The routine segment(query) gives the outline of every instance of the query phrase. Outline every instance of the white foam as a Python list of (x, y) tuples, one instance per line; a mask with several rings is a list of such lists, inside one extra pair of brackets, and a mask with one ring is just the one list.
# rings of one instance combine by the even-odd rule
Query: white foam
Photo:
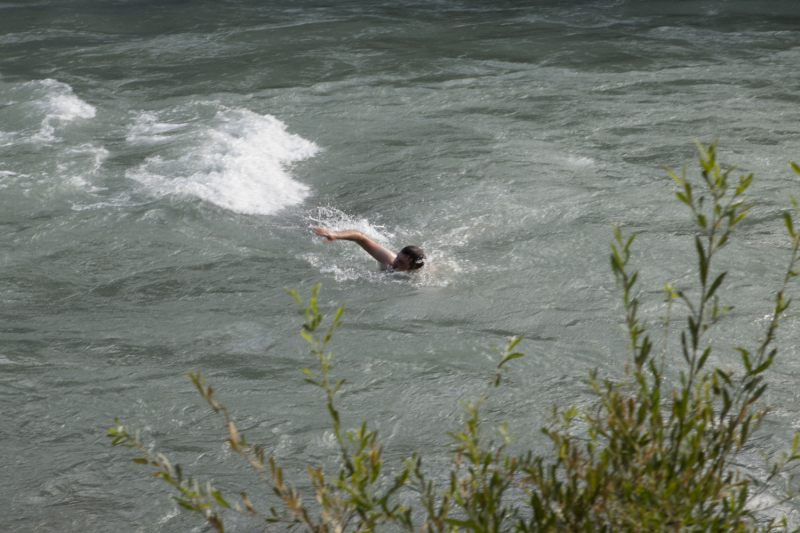
[(25, 85), (32, 85), (41, 87), (44, 91), (43, 97), (34, 102), (45, 114), (40, 131), (31, 138), (35, 141), (50, 142), (56, 140), (55, 129), (62, 123), (70, 122), (80, 118), (85, 119), (95, 118), (96, 108), (82, 100), (74, 94), (71, 86), (53, 79), (46, 79), (39, 81), (29, 82)]
[(597, 163), (595, 160), (589, 157), (571, 156), (566, 157), (567, 164), (577, 167), (584, 167), (593, 166)]
[(91, 172), (97, 172), (106, 158), (110, 155), (110, 152), (102, 146), (96, 146), (92, 143), (85, 143), (77, 146), (70, 147), (67, 151), (68, 154), (77, 155), (84, 155), (89, 156), (91, 163)]
[[(227, 209), (244, 214), (273, 214), (283, 208), (301, 203), (308, 194), (308, 187), (294, 180), (287, 171), (288, 165), (314, 156), (320, 149), (316, 144), (286, 131), (286, 125), (271, 115), (260, 115), (245, 109), (221, 109), (208, 127), (198, 131), (178, 157), (152, 156), (137, 168), (127, 172), (126, 176), (142, 183), (157, 194), (194, 196)], [(166, 131), (163, 124), (155, 127)]]
[(81, 145), (71, 147), (64, 151), (66, 156), (63, 162), (57, 164), (56, 169), (59, 176), (74, 186), (79, 187), (90, 193), (106, 189), (92, 185), (91, 177), (96, 176), (99, 172), (104, 162), (111, 153), (103, 147), (98, 147), (91, 143), (86, 143)]
[(21, 174), (11, 171), (0, 171), (0, 189), (5, 189), (9, 187), (12, 183), (16, 182), (18, 178), (26, 179), (31, 176)]
[(164, 134), (185, 128), (186, 124), (180, 123), (175, 124), (169, 123), (159, 122), (156, 114), (152, 112), (141, 112), (135, 119), (134, 124), (130, 126), (128, 135), (126, 140), (132, 143), (152, 143), (161, 142), (169, 139), (170, 137)]

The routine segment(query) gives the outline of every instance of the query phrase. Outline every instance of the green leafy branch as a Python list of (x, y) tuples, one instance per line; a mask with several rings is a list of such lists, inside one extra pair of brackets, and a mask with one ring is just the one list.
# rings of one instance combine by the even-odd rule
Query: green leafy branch
[[(424, 471), (421, 456), (415, 452), (395, 476), (385, 474), (383, 447), (376, 432), (366, 425), (344, 432), (336, 400), (345, 382), (331, 377), (334, 354), (327, 349), (334, 333), (341, 325), (342, 307), (327, 324), (318, 306), (319, 285), (312, 288), (309, 303), (304, 303), (297, 291), (289, 291), (305, 314), (302, 332), (318, 365), (304, 369), (305, 381), (322, 390), (338, 448), (339, 472), (327, 476), (321, 467), (308, 467), (314, 497), (306, 499), (290, 484), (265, 448), (248, 443), (200, 373), (188, 376), (226, 428), (229, 447), (245, 459), (279, 502), (265, 512), (257, 511), (243, 491), (234, 501), (209, 483), (200, 484), (142, 442), (139, 435), (118, 424), (108, 432), (113, 444), (136, 449), (141, 456), (133, 461), (156, 469), (154, 474), (176, 489), (179, 504), (223, 532), (222, 510), (228, 510), (288, 529), (298, 526), (311, 533), (357, 533), (397, 528), (412, 533), (694, 532), (766, 532), (789, 529), (785, 519), (764, 518), (763, 512), (794, 497), (791, 474), (786, 480), (787, 496), (767, 507), (757, 507), (758, 496), (792, 470), (800, 459), (800, 435), (796, 435), (792, 448), (768, 466), (766, 478), (759, 480), (739, 471), (737, 459), (770, 410), (760, 403), (766, 388), (766, 373), (777, 356), (776, 337), (779, 324), (790, 315), (789, 283), (800, 273), (800, 209), (795, 199), (783, 219), (791, 241), (790, 260), (763, 335), (752, 350), (734, 347), (742, 366), (734, 372), (728, 364), (713, 366), (707, 334), (732, 308), (719, 304), (726, 272), (716, 272), (717, 253), (726, 246), (751, 207), (745, 195), (753, 178), (752, 174), (733, 180), (732, 169), (722, 170), (714, 145), (698, 144), (702, 180), (697, 187), (683, 174), (666, 170), (679, 187), (677, 198), (687, 206), (697, 231), (693, 241), (697, 259), (696, 293), (665, 285), (664, 342), (660, 356), (654, 353), (645, 322), (639, 317), (638, 273), (630, 267), (634, 236), (626, 237), (618, 226), (611, 247), (611, 267), (621, 289), (627, 335), (627, 361), (624, 379), (601, 378), (596, 370), (590, 373), (588, 383), (597, 400), (589, 406), (554, 410), (553, 424), (542, 430), (553, 446), (551, 455), (511, 454), (508, 447), (514, 438), (503, 423), (493, 438), (486, 435), (481, 410), (502, 379), (508, 362), (523, 356), (516, 350), (521, 338), (513, 337), (503, 350), (496, 349), (498, 365), (478, 400), (462, 403), (465, 411), (460, 430), (449, 433), (452, 464), (441, 487)], [(675, 301), (686, 307), (686, 325), (680, 333), (680, 346), (671, 352), (669, 327)], [(416, 491), (421, 507), (417, 509), (397, 503), (401, 491)], [(669, 362), (682, 368), (676, 384), (664, 374)], [(789, 164), (800, 175), (800, 165)], [(413, 518), (422, 518), (419, 530)]]

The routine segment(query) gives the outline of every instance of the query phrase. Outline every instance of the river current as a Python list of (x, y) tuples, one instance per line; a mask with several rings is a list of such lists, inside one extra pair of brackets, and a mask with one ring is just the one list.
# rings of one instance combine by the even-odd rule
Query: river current
[[(392, 466), (419, 448), (433, 477), (443, 474), (449, 432), (459, 427), (460, 401), (478, 397), (493, 369), (492, 347), (520, 334), (526, 358), (514, 361), (506, 382), (486, 405), (487, 426), (507, 420), (519, 447), (548, 452), (539, 428), (550, 408), (589, 401), (583, 379), (591, 368), (619, 376), (626, 360), (621, 300), (607, 261), (613, 225), (638, 233), (633, 259), (641, 268), (643, 310), (655, 337), (660, 339), (661, 289), (666, 282), (689, 288), (696, 274), (688, 217), (662, 164), (699, 176), (694, 140), (719, 143), (722, 162), (757, 176), (750, 194), (756, 205), (717, 267), (731, 270), (720, 294), (737, 308), (716, 333), (715, 365), (734, 365), (730, 346), (754, 344), (788, 260), (789, 244), (780, 216), (800, 184), (786, 162), (800, 159), (800, 5), (795, 1), (355, 1), (155, 1), (34, 0), (0, 2), (0, 458), (2, 530), (24, 532), (204, 531), (199, 521), (179, 511), (167, 488), (104, 436), (117, 416), (187, 470), (229, 491), (241, 487), (258, 495), (257, 483), (224, 445), (224, 430), (183, 374), (201, 370), (249, 438), (266, 446), (301, 488), (308, 486), (304, 464), (330, 463), (335, 450), (321, 395), (303, 382), (302, 367), (314, 365), (299, 331), (303, 318), (283, 287), (301, 290), (322, 282), (321, 306), (327, 314), (346, 303), (343, 327), (334, 336), (335, 376), (347, 379), (340, 402), (346, 427), (368, 420), (380, 430)], [(772, 455), (787, 448), (800, 425), (800, 328), (796, 318), (780, 327), (778, 360), (769, 372), (771, 417), (741, 465), (756, 476), (764, 472), (758, 448)], [(309, 231), (315, 225), (358, 229), (394, 250), (411, 243), (425, 248), (429, 263), (416, 275), (385, 273), (353, 243), (324, 244)], [(233, 531), (261, 531), (257, 527), (232, 519)]]

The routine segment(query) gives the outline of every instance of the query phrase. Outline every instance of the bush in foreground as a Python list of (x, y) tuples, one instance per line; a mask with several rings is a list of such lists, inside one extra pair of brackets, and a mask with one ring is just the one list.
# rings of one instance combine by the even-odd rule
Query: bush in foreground
[[(345, 309), (341, 308), (325, 328), (317, 303), (319, 286), (312, 289), (310, 302), (305, 306), (296, 291), (290, 292), (306, 312), (302, 333), (318, 363), (317, 370), (305, 369), (306, 381), (323, 391), (339, 451), (340, 469), (331, 476), (320, 467), (308, 467), (314, 497), (306, 499), (288, 482), (266, 448), (247, 441), (200, 373), (188, 376), (224, 424), (231, 449), (242, 457), (271, 491), (274, 506), (256, 509), (244, 491), (234, 498), (188, 476), (119, 423), (108, 432), (113, 444), (134, 448), (141, 454), (134, 461), (155, 469), (155, 475), (173, 487), (179, 504), (223, 532), (223, 509), (281, 528), (299, 527), (311, 533), (371, 532), (383, 528), (425, 533), (465, 532), (488, 533), (697, 531), (762, 532), (788, 529), (785, 519), (768, 518), (755, 502), (756, 496), (774, 486), (800, 458), (798, 434), (791, 451), (769, 465), (766, 479), (757, 480), (736, 467), (736, 460), (769, 411), (758, 402), (767, 387), (763, 377), (777, 355), (775, 332), (790, 305), (785, 289), (798, 272), (800, 233), (792, 222), (800, 217), (797, 203), (783, 216), (792, 246), (787, 270), (762, 338), (751, 348), (737, 347), (738, 370), (708, 366), (712, 350), (707, 334), (731, 309), (720, 304), (718, 293), (727, 273), (716, 269), (715, 256), (727, 243), (751, 206), (744, 197), (753, 174), (735, 180), (717, 163), (716, 146), (699, 145), (702, 180), (697, 188), (683, 175), (667, 170), (679, 187), (678, 199), (687, 205), (696, 230), (694, 241), (698, 262), (696, 287), (689, 292), (665, 286), (666, 326), (674, 303), (684, 306), (687, 319), (677, 349), (671, 350), (665, 334), (663, 350), (657, 354), (638, 312), (637, 273), (628, 266), (634, 236), (626, 238), (617, 227), (610, 262), (622, 292), (628, 341), (627, 363), (621, 379), (606, 379), (591, 371), (587, 383), (598, 399), (587, 409), (554, 410), (553, 425), (542, 430), (553, 443), (551, 455), (511, 454), (508, 450), (510, 438), (503, 424), (495, 441), (484, 434), (480, 409), (493, 388), (500, 384), (506, 363), (522, 355), (514, 350), (520, 339), (515, 337), (499, 355), (497, 370), (481, 397), (465, 406), (463, 428), (452, 433), (449, 482), (439, 485), (427, 478), (420, 455), (409, 457), (396, 475), (383, 474), (384, 457), (378, 434), (365, 424), (349, 432), (342, 429), (335, 401), (343, 382), (331, 378), (332, 354), (326, 349)], [(665, 378), (665, 365), (680, 366), (680, 379), (674, 385)], [(417, 493), (418, 507), (403, 505), (410, 491)], [(788, 481), (784, 503), (793, 497)]]

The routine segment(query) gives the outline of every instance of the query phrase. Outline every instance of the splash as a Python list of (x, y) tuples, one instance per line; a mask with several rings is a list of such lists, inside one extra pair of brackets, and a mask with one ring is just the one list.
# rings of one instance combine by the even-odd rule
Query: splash
[[(444, 287), (454, 282), (461, 274), (464, 266), (457, 261), (444, 249), (448, 247), (447, 242), (421, 242), (420, 246), (424, 249), (426, 254), (425, 267), (417, 272), (401, 272), (381, 271), (375, 260), (368, 255), (357, 245), (344, 243), (330, 244), (300, 256), (323, 274), (331, 275), (338, 283), (349, 281), (362, 280), (379, 283), (410, 283), (416, 286)], [(394, 250), (399, 250), (403, 245), (411, 243), (413, 236), (402, 230), (390, 231), (386, 226), (372, 223), (365, 218), (353, 216), (333, 207), (319, 207), (305, 217), (310, 226), (319, 226), (338, 231), (349, 229), (358, 230), (380, 244)], [(321, 243), (321, 239), (314, 238)]]
[(395, 239), (395, 235), (387, 230), (386, 226), (380, 225), (373, 225), (365, 218), (360, 218), (352, 216), (338, 209), (328, 206), (317, 207), (315, 213), (310, 214), (305, 218), (311, 223), (310, 226), (321, 226), (333, 230), (340, 231), (348, 229), (354, 229), (363, 233), (375, 241), (384, 246), (391, 247), (391, 241)]

